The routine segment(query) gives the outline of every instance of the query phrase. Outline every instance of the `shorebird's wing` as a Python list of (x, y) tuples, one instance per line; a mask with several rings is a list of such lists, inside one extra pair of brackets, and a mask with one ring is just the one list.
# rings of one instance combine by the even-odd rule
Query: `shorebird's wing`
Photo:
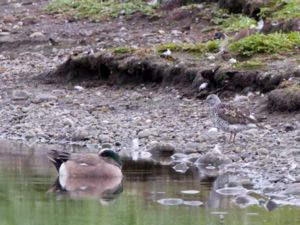
[(231, 105), (227, 104), (221, 104), (218, 108), (217, 113), (220, 118), (226, 121), (230, 124), (241, 124), (245, 125), (251, 123), (257, 123), (256, 119), (249, 114)]

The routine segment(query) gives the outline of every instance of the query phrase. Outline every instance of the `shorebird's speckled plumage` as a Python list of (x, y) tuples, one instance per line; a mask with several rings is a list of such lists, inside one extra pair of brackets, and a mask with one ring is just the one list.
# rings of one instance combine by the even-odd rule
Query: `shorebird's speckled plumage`
[[(211, 119), (214, 124), (215, 127), (226, 132), (230, 133), (230, 140), (234, 141), (236, 134), (241, 131), (254, 128), (258, 128), (256, 124), (257, 122), (253, 116), (249, 115), (248, 115), (240, 110), (228, 104), (226, 104), (222, 103), (218, 96), (213, 94), (212, 94), (207, 97), (207, 102), (209, 103), (211, 107), (211, 111), (210, 115)], [(233, 134), (233, 139), (231, 138), (232, 136)]]

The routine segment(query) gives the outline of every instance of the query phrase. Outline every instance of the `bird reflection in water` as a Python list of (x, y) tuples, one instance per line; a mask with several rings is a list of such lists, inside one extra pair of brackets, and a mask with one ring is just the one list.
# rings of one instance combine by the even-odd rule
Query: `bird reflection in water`
[(59, 176), (53, 186), (48, 190), (48, 193), (55, 193), (59, 201), (64, 198), (79, 199), (83, 199), (87, 198), (94, 199), (99, 199), (101, 204), (108, 204), (118, 197), (122, 193), (123, 189), (122, 182), (122, 177), (113, 177), (109, 178), (99, 177), (93, 177), (81, 178), (67, 177)]

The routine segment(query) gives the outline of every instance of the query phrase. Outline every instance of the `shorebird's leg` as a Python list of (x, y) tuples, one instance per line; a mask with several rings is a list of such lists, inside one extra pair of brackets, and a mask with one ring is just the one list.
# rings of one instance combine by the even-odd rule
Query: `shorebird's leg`
[(233, 133), (233, 144), (235, 142), (235, 138), (237, 133)]

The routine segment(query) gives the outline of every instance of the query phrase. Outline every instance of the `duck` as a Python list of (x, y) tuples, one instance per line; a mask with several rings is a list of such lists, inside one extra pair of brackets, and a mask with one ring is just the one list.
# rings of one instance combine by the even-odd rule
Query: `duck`
[(116, 177), (122, 177), (122, 162), (120, 156), (114, 151), (110, 149), (102, 149), (98, 154), (92, 153), (71, 153), (66, 151), (50, 150), (47, 155), (48, 159), (53, 163), (58, 173), (59, 177), (74, 177), (78, 178), (97, 177), (111, 178)]

